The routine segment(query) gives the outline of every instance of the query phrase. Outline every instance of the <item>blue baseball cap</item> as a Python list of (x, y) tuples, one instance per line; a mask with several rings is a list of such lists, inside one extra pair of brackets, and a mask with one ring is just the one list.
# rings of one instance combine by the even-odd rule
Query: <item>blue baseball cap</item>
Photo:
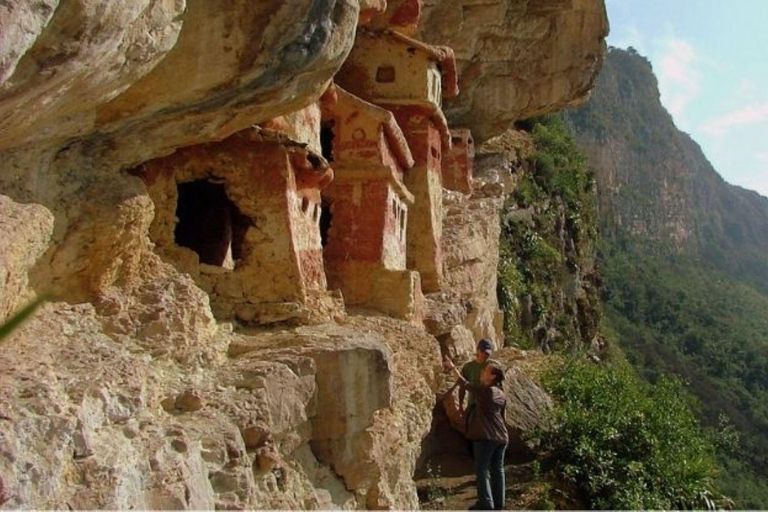
[(489, 354), (493, 352), (493, 346), (490, 340), (483, 338), (478, 342), (477, 346), (477, 350), (480, 351), (484, 352)]

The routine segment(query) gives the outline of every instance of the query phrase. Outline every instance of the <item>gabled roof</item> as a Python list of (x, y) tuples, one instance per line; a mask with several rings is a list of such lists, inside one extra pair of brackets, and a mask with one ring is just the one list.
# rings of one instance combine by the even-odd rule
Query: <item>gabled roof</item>
[(440, 67), (443, 97), (448, 98), (456, 97), (459, 93), (458, 80), (455, 56), (453, 49), (449, 47), (433, 45), (414, 39), (393, 30), (389, 30), (373, 31), (362, 28), (358, 30), (358, 37), (364, 37), (372, 39), (385, 39), (397, 44), (401, 45), (412, 51), (416, 51), (421, 53), (431, 60), (438, 63)]
[(414, 159), (404, 135), (393, 114), (386, 110), (363, 100), (332, 83), (321, 98), (321, 107), (324, 118), (333, 116), (333, 107), (339, 102), (348, 104), (364, 113), (368, 116), (381, 123), (385, 137), (390, 148), (401, 167), (406, 170), (414, 166)]

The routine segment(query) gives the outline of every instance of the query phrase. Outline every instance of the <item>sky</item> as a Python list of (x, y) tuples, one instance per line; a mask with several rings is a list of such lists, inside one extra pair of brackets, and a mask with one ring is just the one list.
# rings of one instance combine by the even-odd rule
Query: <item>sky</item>
[(606, 0), (610, 25), (609, 45), (621, 48), (631, 46), (650, 60), (659, 83), (662, 102), (672, 116), (678, 128), (688, 133), (700, 146), (717, 171), (729, 182), (756, 191), (768, 198), (768, 0)]

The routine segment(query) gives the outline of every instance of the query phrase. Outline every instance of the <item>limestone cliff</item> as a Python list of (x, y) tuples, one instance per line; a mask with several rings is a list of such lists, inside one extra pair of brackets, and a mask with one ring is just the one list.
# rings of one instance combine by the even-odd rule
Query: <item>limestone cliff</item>
[[(0, 322), (38, 294), (55, 297), (0, 346), (0, 505), (11, 508), (417, 508), (413, 476), (422, 441), (431, 428), (441, 349), (465, 356), (480, 335), (502, 342), (496, 283), (500, 206), (509, 190), (504, 168), (472, 180), (473, 137), (456, 129), (468, 125), (484, 138), (524, 115), (568, 104), (584, 94), (598, 69), (605, 26), (602, 1), (558, 4), (545, 9), (515, 0), (460, 9), (493, 18), (498, 9), (515, 14), (515, 31), (527, 29), (542, 46), (541, 58), (514, 51), (505, 67), (522, 58), (521, 80), (548, 93), (519, 107), (503, 102), (480, 108), (482, 66), (464, 76), (469, 91), (462, 115), (443, 116), (443, 100), (457, 94), (454, 54), (437, 35), (446, 28), (433, 13), (451, 7), (410, 2), (340, 0), (109, 2), (98, 0), (48, 0), (0, 7)], [(458, 45), (459, 62), (470, 65), (476, 52)], [(385, 53), (366, 48), (366, 37), (386, 42)], [(464, 39), (474, 49), (479, 43), (471, 30)], [(491, 108), (509, 113), (491, 118), (482, 113)]]
[(529, 118), (558, 110), (586, 99), (601, 66), (606, 47), (605, 38), (608, 32), (608, 21), (604, 3), (598, 0), (481, 0), (425, 0), (424, 5), (424, 21), (420, 34), (429, 41), (450, 46), (456, 51), (461, 91), (458, 98), (446, 101), (446, 114), (452, 121), (471, 129), (476, 139), (482, 141), (501, 134), (516, 120)]
[(600, 205), (605, 214), (605, 228), (613, 235), (626, 234), (653, 240), (685, 252), (701, 255), (711, 259), (725, 259), (724, 251), (744, 252), (763, 253), (768, 249), (768, 201), (756, 193), (726, 183), (707, 160), (698, 144), (675, 126), (672, 118), (661, 103), (658, 85), (649, 61), (635, 52), (612, 48), (595, 90), (593, 100), (567, 114), (580, 143), (588, 154), (598, 175)]

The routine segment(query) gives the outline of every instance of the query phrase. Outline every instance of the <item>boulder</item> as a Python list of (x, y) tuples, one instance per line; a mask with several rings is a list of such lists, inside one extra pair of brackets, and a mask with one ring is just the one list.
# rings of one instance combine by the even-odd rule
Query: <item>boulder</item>
[(506, 369), (504, 384), (508, 401), (508, 406), (506, 418), (508, 426), (522, 432), (529, 432), (537, 427), (541, 427), (545, 425), (553, 405), (551, 398), (531, 377), (524, 369), (518, 366), (511, 366)]

